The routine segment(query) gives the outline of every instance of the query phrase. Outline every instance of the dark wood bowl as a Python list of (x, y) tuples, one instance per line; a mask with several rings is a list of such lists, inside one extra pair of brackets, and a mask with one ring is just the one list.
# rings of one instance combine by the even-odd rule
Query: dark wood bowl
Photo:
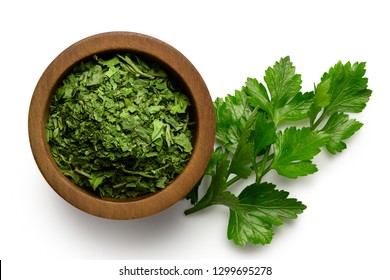
[[(148, 216), (159, 212), (171, 206), (185, 197), (201, 177), (209, 160), (214, 146), (215, 128), (215, 121), (213, 105), (209, 92), (200, 74), (188, 59), (182, 54), (171, 46), (155, 38), (138, 33), (126, 32), (109, 32), (95, 35), (81, 40), (69, 47), (56, 57), (43, 73), (35, 88), (30, 105), (28, 120), (28, 127), (31, 149), (37, 165), (49, 185), (64, 199), (79, 209), (96, 216), (112, 219), (133, 219)], [(192, 105), (192, 117), (196, 122), (193, 139), (193, 155), (183, 170), (172, 183), (156, 193), (134, 199), (117, 200), (111, 199), (103, 199), (97, 195), (85, 189), (78, 186), (62, 174), (54, 160), (49, 149), (49, 145), (46, 140), (45, 131), (48, 118), (48, 109), (51, 97), (57, 85), (72, 68), (76, 64), (82, 60), (96, 53), (136, 52), (156, 60), (183, 85)]]

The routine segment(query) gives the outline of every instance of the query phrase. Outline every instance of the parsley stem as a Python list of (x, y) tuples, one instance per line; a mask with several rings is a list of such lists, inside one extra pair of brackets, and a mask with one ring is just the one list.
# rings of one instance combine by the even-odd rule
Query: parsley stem
[(188, 209), (184, 211), (185, 216), (186, 215), (189, 215), (204, 209), (212, 205), (213, 205), (212, 200), (213, 199), (208, 200), (204, 200), (202, 199), (201, 201), (191, 208)]
[(326, 115), (326, 111), (324, 110), (319, 118), (314, 123), (311, 127), (312, 130), (315, 130), (318, 126), (324, 119)]
[[(261, 168), (259, 174), (261, 174), (260, 179), (259, 177), (260, 182), (264, 175), (268, 173), (271, 170), (270, 165), (266, 168), (266, 163), (273, 159), (273, 155), (275, 154), (269, 154), (270, 150), (270, 146), (269, 149), (268, 147), (265, 154), (262, 158), (262, 159), (254, 163), (253, 165), (249, 166), (254, 172), (257, 165), (258, 164), (262, 162)], [(228, 187), (232, 185), (241, 179), (242, 179), (240, 176), (236, 175), (231, 179), (227, 181), (226, 186)], [(257, 181), (257, 172), (256, 174), (256, 183)]]
[(256, 161), (256, 157), (254, 160), (253, 165), (253, 169), (251, 169), (255, 172), (256, 178), (256, 182), (260, 181), (259, 180), (259, 176), (260, 172), (258, 163), (263, 162), (264, 158), (263, 156), (263, 159), (261, 161), (257, 162)]
[(262, 163), (259, 171), (257, 172), (256, 173), (256, 183), (260, 183), (263, 177), (269, 170), (269, 165), (267, 169), (265, 168), (268, 161), (269, 154), (271, 146), (269, 145), (266, 149), (265, 153), (261, 161), (261, 163)]
[(271, 170), (271, 165), (268, 166), (268, 167), (264, 169), (262, 176), (262, 177), (266, 174)]
[(93, 177), (89, 174), (81, 170), (76, 167), (75, 169), (75, 173), (76, 172), (79, 174), (84, 176), (88, 178), (92, 178)]
[(226, 186), (228, 187), (232, 185), (241, 179), (241, 177), (240, 177), (236, 175), (237, 176), (235, 176), (231, 179), (228, 181), (227, 180)]

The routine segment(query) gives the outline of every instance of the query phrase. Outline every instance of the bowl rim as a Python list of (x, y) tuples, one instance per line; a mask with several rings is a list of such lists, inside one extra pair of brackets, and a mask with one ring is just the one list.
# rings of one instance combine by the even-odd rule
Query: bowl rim
[[(181, 53), (170, 45), (154, 37), (140, 33), (125, 31), (113, 31), (93, 35), (80, 40), (67, 48), (56, 57), (44, 71), (35, 88), (31, 99), (28, 116), (28, 131), (31, 149), (36, 163), (40, 171), (47, 182), (61, 197), (74, 206), (83, 211), (95, 216), (111, 219), (134, 219), (153, 215), (171, 206), (185, 197), (200, 179), (206, 168), (214, 147), (215, 129), (215, 120), (213, 103), (207, 87), (201, 75), (190, 61)], [(196, 131), (192, 156), (176, 179), (163, 189), (153, 194), (130, 200), (120, 200), (104, 199), (76, 185), (61, 172), (54, 160), (49, 149), (49, 145), (46, 140), (45, 130), (48, 114), (48, 107), (54, 89), (72, 67), (82, 60), (95, 54), (107, 52), (122, 52), (137, 52), (150, 57), (162, 63), (164, 67), (168, 67), (186, 86), (189, 91), (193, 109), (196, 117)]]

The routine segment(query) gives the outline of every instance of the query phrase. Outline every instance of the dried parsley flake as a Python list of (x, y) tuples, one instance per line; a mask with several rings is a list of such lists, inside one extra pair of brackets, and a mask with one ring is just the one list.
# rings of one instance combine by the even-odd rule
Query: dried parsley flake
[(78, 185), (96, 192), (103, 198), (132, 198), (155, 192), (169, 184), (181, 172), (191, 156), (192, 148), (192, 134), (189, 113), (190, 102), (186, 95), (175, 86), (161, 66), (155, 63), (147, 63), (135, 54), (123, 54), (95, 56), (75, 66), (55, 91), (50, 106), (46, 133), (51, 152), (61, 171)]

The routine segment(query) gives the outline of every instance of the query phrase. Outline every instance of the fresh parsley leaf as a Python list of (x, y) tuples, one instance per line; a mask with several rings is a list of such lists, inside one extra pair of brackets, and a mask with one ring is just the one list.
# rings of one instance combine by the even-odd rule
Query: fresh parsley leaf
[(371, 94), (371, 90), (367, 89), (368, 79), (364, 77), (366, 71), (365, 68), (365, 63), (356, 63), (352, 64), (349, 62), (343, 65), (340, 61), (334, 67), (329, 70), (329, 72), (324, 74), (321, 80), (325, 82), (329, 79), (330, 83), (329, 89), (327, 93), (331, 96), (330, 103), (326, 106), (328, 114), (335, 112), (343, 112), (360, 113), (365, 107)]
[(265, 87), (255, 79), (248, 79), (246, 83), (246, 91), (249, 96), (249, 101), (252, 106), (257, 106), (269, 114), (273, 122), (277, 125), (283, 121), (294, 121), (303, 119), (307, 117), (308, 112), (311, 107), (314, 94), (310, 92), (303, 94), (300, 92), (301, 86), (301, 75), (295, 73), (295, 68), (291, 62), (289, 57), (284, 57), (271, 68), (270, 66), (266, 71), (265, 80), (270, 95), (269, 97)]
[(248, 178), (252, 171), (248, 164), (253, 162), (254, 148), (254, 143), (252, 138), (253, 126), (257, 112), (257, 110), (254, 110), (248, 119), (244, 127), (231, 161), (229, 172), (237, 175), (242, 178)]
[(216, 172), (216, 168), (219, 163), (223, 161), (226, 161), (228, 158), (229, 153), (221, 147), (217, 147), (213, 152), (209, 161), (206, 169), (205, 172), (206, 175), (215, 176)]
[(328, 79), (324, 79), (316, 86), (315, 91), (314, 104), (318, 106), (319, 107), (325, 107), (329, 105), (331, 101), (332, 96), (329, 91), (331, 84), (331, 79), (327, 78)]
[(266, 70), (264, 79), (266, 83), (273, 102), (274, 108), (280, 108), (284, 105), (290, 100), (300, 91), (301, 87), (301, 75), (295, 73), (295, 68), (292, 64), (289, 57), (281, 58), (280, 61), (275, 63), (275, 64), (272, 68), (270, 67)]
[(253, 107), (250, 106), (247, 99), (247, 96), (243, 90), (239, 91), (237, 90), (234, 95), (227, 95), (225, 99), (217, 98), (214, 103), (215, 112), (216, 120), (216, 137), (230, 152), (234, 153), (236, 149), (242, 133), (243, 133), (245, 125), (253, 111)]
[(276, 128), (274, 123), (272, 122), (267, 121), (266, 115), (264, 113), (260, 112), (259, 112), (256, 118), (256, 120), (254, 130), (254, 155), (260, 155), (263, 150), (267, 147), (274, 143), (276, 139)]
[(234, 243), (241, 246), (245, 246), (248, 241), (254, 244), (260, 244), (264, 245), (270, 243), (274, 234), (273, 226), (279, 226), (283, 224), (285, 219), (294, 219), (307, 208), (305, 205), (293, 198), (288, 198), (288, 192), (275, 189), (275, 185), (268, 183), (263, 183), (259, 184), (253, 184), (245, 188), (240, 194), (238, 204), (230, 208), (230, 216), (228, 230), (228, 239), (232, 239)]
[(244, 178), (248, 178), (252, 172), (252, 169), (247, 165), (253, 162), (253, 148), (254, 150), (253, 142), (246, 142), (246, 143), (238, 147), (238, 148), (234, 154), (231, 163), (230, 168), (230, 172), (238, 175), (239, 177)]
[(281, 107), (275, 110), (274, 117), (275, 122), (278, 123), (284, 121), (298, 121), (306, 118), (311, 107), (314, 95), (311, 91), (303, 94), (298, 92), (288, 103)]
[(326, 147), (330, 153), (335, 154), (338, 152), (340, 152), (346, 148), (346, 144), (342, 140), (348, 139), (350, 137), (364, 125), (358, 121), (353, 119), (349, 119), (349, 115), (342, 113), (333, 113), (323, 128), (322, 131), (326, 133), (329, 137)]
[[(315, 128), (327, 117), (336, 112), (353, 113), (359, 113), (364, 109), (371, 95), (372, 91), (368, 87), (368, 79), (364, 77), (366, 71), (364, 62), (360, 63), (357, 62), (352, 65), (349, 61), (345, 64), (339, 62), (321, 77), (321, 81), (317, 86), (313, 105), (310, 111), (310, 120), (313, 127)], [(322, 110), (322, 114), (317, 119), (317, 116)]]
[(273, 107), (272, 109), (270, 98), (269, 98), (267, 90), (264, 85), (254, 78), (248, 78), (246, 82), (246, 86), (244, 89), (246, 93), (248, 96), (248, 100), (251, 105), (255, 107), (257, 106), (258, 107), (267, 113), (268, 113), (268, 115), (272, 116), (273, 112)]
[(325, 133), (314, 131), (309, 128), (298, 129), (295, 127), (285, 128), (283, 132), (279, 131), (277, 137), (274, 148), (274, 159), (271, 165), (271, 168), (275, 169), (279, 174), (291, 178), (296, 178), (299, 176), (303, 176), (311, 174), (317, 171), (316, 165), (311, 161), (315, 155), (316, 155), (321, 151), (320, 148), (325, 145), (328, 137)]

